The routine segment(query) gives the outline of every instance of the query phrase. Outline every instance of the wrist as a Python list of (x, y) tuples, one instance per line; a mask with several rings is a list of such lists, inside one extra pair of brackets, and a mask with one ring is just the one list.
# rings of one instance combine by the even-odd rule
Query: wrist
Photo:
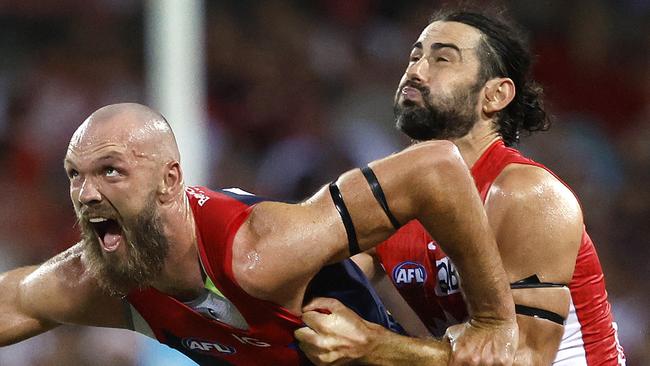
[(361, 364), (377, 365), (379, 361), (379, 351), (382, 347), (382, 344), (388, 341), (393, 333), (382, 326), (369, 322), (365, 322), (366, 326), (366, 345), (364, 355), (357, 360)]

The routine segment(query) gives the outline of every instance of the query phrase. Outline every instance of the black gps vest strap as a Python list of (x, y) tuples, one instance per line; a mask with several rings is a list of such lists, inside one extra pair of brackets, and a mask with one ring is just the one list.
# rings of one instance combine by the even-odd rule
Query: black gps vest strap
[[(563, 326), (565, 318), (558, 314), (557, 313), (542, 309), (523, 305), (515, 304), (515, 311), (517, 314), (544, 319), (554, 322)], [(547, 282), (541, 282), (536, 274), (534, 274), (528, 277), (510, 284), (511, 289), (542, 288), (552, 288), (567, 287), (566, 284)]]
[(515, 304), (515, 310), (516, 314), (534, 317), (535, 318), (539, 318), (551, 321), (560, 325), (564, 325), (564, 318), (558, 314), (554, 312), (538, 308), (523, 305)]
[(344, 225), (348, 239), (348, 243), (350, 255), (351, 256), (359, 253), (360, 251), (359, 245), (357, 240), (355, 228), (350, 215), (345, 204), (341, 193), (338, 187), (335, 182), (329, 183), (329, 191), (332, 198), (335, 206), (340, 215)]
[(535, 274), (523, 279), (510, 284), (511, 289), (535, 288), (556, 287), (567, 287), (566, 284), (559, 283), (545, 282), (541, 282), (536, 274)]
[(374, 196), (389, 219), (396, 231), (402, 226), (399, 222), (394, 216), (390, 210), (386, 199), (383, 191), (378, 181), (376, 176), (369, 166), (362, 168), (361, 170), (369, 185)]

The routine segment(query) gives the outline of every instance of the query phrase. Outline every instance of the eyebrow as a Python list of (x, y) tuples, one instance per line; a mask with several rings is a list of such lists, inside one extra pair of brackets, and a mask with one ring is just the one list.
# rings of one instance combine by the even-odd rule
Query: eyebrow
[(97, 161), (114, 160), (124, 160), (117, 154), (112, 152), (98, 158)]
[(432, 50), (436, 50), (444, 48), (450, 48), (456, 50), (459, 54), (461, 53), (461, 49), (456, 45), (451, 43), (434, 43), (430, 46)]
[[(439, 50), (445, 48), (449, 48), (455, 50), (459, 55), (462, 61), (462, 55), (461, 48), (460, 48), (456, 45), (452, 43), (447, 43), (435, 42), (437, 43), (432, 43), (430, 47), (432, 51), (433, 50)], [(412, 48), (419, 49), (423, 49), (423, 47), (422, 42), (418, 41), (417, 42), (413, 44)], [(462, 48), (465, 49), (469, 49), (467, 48)]]
[[(109, 160), (115, 160), (122, 161), (123, 159), (115, 153), (114, 152), (110, 152), (98, 158), (96, 161), (101, 162)], [(71, 165), (75, 166), (74, 162), (68, 159), (70, 158), (66, 157), (65, 157), (63, 161), (64, 167), (67, 165)]]

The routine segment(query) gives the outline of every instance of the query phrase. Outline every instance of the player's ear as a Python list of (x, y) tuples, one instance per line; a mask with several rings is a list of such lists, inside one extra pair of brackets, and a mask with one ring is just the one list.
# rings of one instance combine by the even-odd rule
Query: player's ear
[(159, 197), (162, 202), (166, 202), (170, 200), (180, 193), (182, 193), (183, 187), (183, 175), (182, 170), (178, 161), (171, 161), (164, 165), (163, 178), (159, 188)]
[(486, 84), (483, 90), (484, 95), (481, 101), (482, 105), (480, 110), (485, 114), (489, 116), (502, 110), (514, 99), (516, 92), (514, 82), (509, 78), (495, 78), (486, 82)]

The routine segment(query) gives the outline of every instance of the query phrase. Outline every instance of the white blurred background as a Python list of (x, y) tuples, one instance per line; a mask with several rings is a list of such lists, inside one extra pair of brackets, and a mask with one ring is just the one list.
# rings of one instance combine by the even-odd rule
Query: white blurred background
[[(41, 262), (74, 243), (78, 236), (61, 161), (71, 134), (87, 115), (103, 105), (126, 101), (144, 102), (162, 111), (175, 127), (191, 182), (216, 188), (234, 186), (274, 198), (301, 199), (346, 169), (403, 148), (407, 142), (392, 126), (392, 98), (412, 46), (439, 1), (346, 0), (269, 0), (205, 0), (0, 0), (0, 271)], [(650, 267), (650, 98), (650, 0), (514, 1), (492, 2), (502, 6), (528, 31), (536, 59), (535, 77), (544, 84), (554, 124), (550, 132), (522, 140), (520, 148), (558, 173), (579, 194), (586, 216), (586, 224), (596, 244), (605, 271), (610, 297), (629, 365), (650, 365)], [(61, 327), (55, 331), (0, 350), (0, 365), (192, 365), (177, 353), (129, 332), (78, 327)]]

